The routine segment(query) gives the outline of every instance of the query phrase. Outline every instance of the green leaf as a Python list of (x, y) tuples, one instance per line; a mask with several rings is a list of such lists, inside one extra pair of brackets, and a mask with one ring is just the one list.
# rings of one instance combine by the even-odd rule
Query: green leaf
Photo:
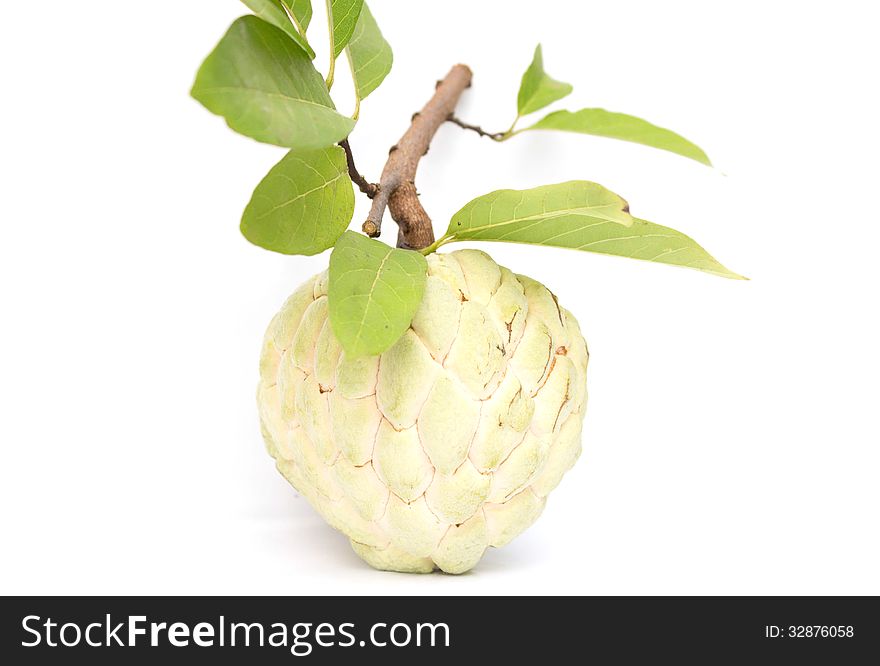
[(690, 237), (673, 229), (638, 218), (634, 218), (634, 225), (627, 230), (632, 233), (622, 234), (616, 231), (603, 239), (597, 239), (590, 245), (578, 249), (620, 256), (690, 268), (732, 279), (745, 280), (745, 277), (727, 269)]
[(543, 67), (542, 48), (540, 44), (535, 49), (533, 60), (523, 75), (517, 99), (518, 116), (523, 116), (536, 111), (570, 94), (573, 88), (570, 84), (556, 81), (545, 73)]
[(380, 85), (391, 69), (393, 60), (392, 52), (390, 46), (383, 36), (367, 5), (364, 4), (353, 34), (347, 48), (357, 96), (359, 100), (363, 100)]
[(333, 147), (311, 151), (291, 151), (274, 166), (256, 188), (242, 218), (241, 231), (250, 242), (269, 250), (286, 254), (314, 255), (332, 247), (350, 223), (354, 209), (354, 190), (348, 175), (345, 153), (341, 147)]
[(561, 130), (617, 139), (633, 142), (679, 154), (707, 165), (711, 163), (705, 152), (693, 143), (672, 131), (654, 125), (637, 117), (596, 108), (589, 108), (574, 112), (563, 110), (551, 113), (533, 125), (520, 131), (545, 129)]
[(692, 268), (734, 279), (745, 279), (723, 266), (692, 239), (678, 231), (642, 220), (630, 217), (625, 201), (598, 184), (586, 181), (572, 181), (523, 191), (501, 190), (474, 199), (453, 216), (446, 234), (434, 247), (453, 241), (470, 240), (496, 241), (551, 246), (615, 255)]
[(315, 58), (315, 53), (303, 35), (299, 32), (282, 4), (281, 0), (241, 0), (244, 4), (254, 12), (256, 16), (282, 30), (296, 42), (311, 58)]
[(426, 282), (427, 263), (423, 256), (415, 251), (392, 248), (381, 242), (347, 230), (340, 238), (330, 257), (329, 278), (329, 317), (333, 331), (348, 356), (354, 357), (380, 354), (394, 344), (406, 331), (421, 302)]
[(312, 9), (311, 0), (281, 0), (290, 13), (294, 21), (298, 26), (301, 32), (304, 36), (309, 25), (312, 15)]
[(446, 235), (457, 240), (483, 240), (521, 242), (536, 244), (556, 244), (549, 241), (570, 232), (597, 224), (611, 224), (625, 228), (633, 224), (625, 200), (600, 185), (586, 181), (571, 181), (522, 191), (512, 190), (499, 190), (472, 200), (452, 217)]
[(328, 11), (332, 20), (331, 45), (335, 58), (339, 56), (352, 37), (363, 5), (363, 0), (328, 0)]
[(345, 138), (354, 126), (354, 121), (336, 112), (322, 77), (315, 69), (307, 54), (282, 31), (254, 16), (245, 16), (236, 20), (211, 54), (206, 58), (197, 75), (191, 94), (209, 110), (224, 117), (231, 128), (259, 141), (302, 150), (327, 147)]

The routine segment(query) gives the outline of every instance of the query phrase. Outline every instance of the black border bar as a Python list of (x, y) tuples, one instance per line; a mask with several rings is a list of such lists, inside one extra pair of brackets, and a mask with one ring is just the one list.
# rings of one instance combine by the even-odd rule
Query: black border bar
[[(880, 663), (880, 597), (511, 597), (7, 597), (0, 599), (0, 655), (6, 664), (65, 663), (73, 657), (91, 664), (150, 663), (191, 664), (218, 657), (238, 656), (242, 663), (421, 664), (443, 663), (462, 658), (485, 664), (606, 663), (718, 663), (737, 658), (764, 658), (782, 663)], [(59, 628), (67, 622), (78, 626), (65, 629), (68, 643), (80, 636), (77, 646), (60, 646)], [(236, 646), (229, 646), (232, 624), (261, 625), (263, 647), (258, 647), (261, 629), (235, 627)], [(111, 647), (88, 647), (82, 635), (90, 624), (92, 642), (111, 642)], [(135, 617), (135, 645), (120, 647), (117, 642), (127, 643), (130, 617)], [(179, 622), (176, 632), (177, 648), (169, 641), (167, 627)], [(165, 625), (156, 630), (157, 646), (150, 645), (152, 624)], [(194, 640), (195, 626), (200, 624), (200, 647)], [(292, 643), (298, 642), (298, 655), (291, 654)], [(122, 624), (109, 639), (106, 632)], [(267, 645), (274, 633), (276, 646)]]

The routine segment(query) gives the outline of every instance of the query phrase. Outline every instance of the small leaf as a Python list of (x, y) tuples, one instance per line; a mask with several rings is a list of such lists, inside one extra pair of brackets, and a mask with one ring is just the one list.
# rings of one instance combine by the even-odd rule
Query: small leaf
[(541, 109), (571, 93), (573, 88), (570, 84), (556, 81), (545, 73), (543, 67), (542, 48), (540, 44), (536, 47), (532, 61), (522, 78), (517, 101), (518, 115), (523, 116)]
[(354, 126), (354, 121), (336, 112), (322, 77), (315, 69), (307, 54), (282, 31), (254, 16), (244, 16), (235, 21), (217, 46), (200, 67), (191, 95), (212, 112), (224, 117), (231, 128), (258, 141), (304, 150), (327, 147), (345, 138)]
[(354, 209), (354, 190), (348, 175), (345, 153), (341, 147), (334, 146), (314, 151), (291, 151), (274, 166), (256, 188), (242, 218), (241, 231), (250, 242), (269, 250), (286, 254), (314, 255), (332, 247), (350, 223)]
[(282, 0), (283, 4), (286, 6), (294, 21), (298, 26), (301, 32), (304, 36), (309, 25), (312, 15), (312, 9), (311, 0)]
[(693, 143), (672, 131), (654, 125), (640, 118), (620, 113), (611, 112), (598, 108), (589, 108), (574, 112), (563, 110), (551, 113), (533, 125), (520, 131), (547, 129), (561, 130), (618, 139), (641, 144), (679, 154), (707, 165), (711, 163), (705, 152)]
[(281, 29), (297, 43), (302, 49), (306, 51), (311, 58), (315, 58), (315, 54), (305, 38), (295, 27), (280, 0), (241, 0), (245, 5), (253, 11), (255, 15), (267, 22)]
[(332, 329), (347, 355), (353, 357), (380, 354), (394, 344), (406, 331), (421, 302), (426, 282), (427, 263), (423, 256), (415, 251), (392, 248), (383, 243), (348, 230), (340, 238), (330, 257), (329, 280), (329, 315)]
[(390, 46), (383, 36), (367, 5), (364, 3), (355, 30), (347, 47), (349, 56), (352, 74), (358, 99), (363, 100), (380, 85), (391, 69), (393, 58)]
[(448, 231), (441, 243), (463, 240), (498, 241), (560, 247), (621, 256), (692, 268), (730, 278), (745, 279), (725, 268), (692, 239), (678, 231), (629, 216), (624, 200), (594, 182), (573, 181), (523, 191), (501, 190), (474, 199), (453, 216)]
[(332, 20), (331, 41), (334, 57), (339, 56), (352, 37), (363, 5), (363, 0), (329, 0), (328, 9)]

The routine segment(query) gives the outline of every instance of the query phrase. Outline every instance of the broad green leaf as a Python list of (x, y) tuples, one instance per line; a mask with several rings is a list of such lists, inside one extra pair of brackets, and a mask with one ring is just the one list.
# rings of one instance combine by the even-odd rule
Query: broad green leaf
[(311, 0), (282, 0), (283, 4), (286, 6), (294, 21), (298, 26), (304, 36), (309, 25), (312, 15), (312, 9)]
[(621, 256), (692, 268), (734, 279), (744, 279), (724, 267), (692, 239), (678, 231), (629, 216), (624, 200), (597, 184), (585, 181), (572, 181), (523, 191), (501, 190), (474, 199), (453, 216), (445, 238), (452, 241), (465, 240), (498, 241), (560, 247)]
[(328, 10), (331, 20), (331, 46), (335, 57), (339, 56), (352, 37), (363, 5), (363, 0), (328, 0)]
[(458, 240), (484, 240), (550, 244), (549, 240), (559, 237), (565, 240), (565, 234), (596, 224), (611, 224), (625, 228), (633, 223), (625, 200), (600, 185), (586, 181), (570, 181), (526, 190), (499, 190), (472, 200), (453, 216), (445, 236)]
[(241, 228), (243, 235), (251, 242), (266, 249), (285, 254), (314, 255), (332, 247), (350, 223), (354, 209), (354, 190), (348, 174), (345, 154), (342, 148), (335, 146), (312, 151), (291, 151), (274, 166), (256, 188), (243, 214)]
[(281, 2), (281, 0), (242, 0), (242, 2), (254, 12), (256, 16), (273, 25), (281, 29), (293, 39), (301, 48), (306, 51), (311, 58), (315, 58), (315, 54), (305, 38), (297, 29)]
[(574, 112), (563, 110), (550, 113), (533, 125), (520, 131), (544, 129), (561, 130), (624, 140), (672, 152), (708, 165), (712, 165), (705, 152), (693, 143), (672, 131), (654, 125), (640, 118), (620, 113), (611, 112), (598, 108), (589, 108)]
[(231, 128), (259, 141), (302, 150), (327, 147), (345, 138), (354, 126), (354, 121), (336, 112), (322, 77), (315, 69), (307, 54), (279, 29), (254, 16), (244, 16), (235, 21), (214, 50), (205, 60), (198, 73), (191, 94), (209, 110), (224, 117)]
[(390, 46), (383, 36), (367, 5), (364, 4), (353, 34), (347, 48), (357, 96), (361, 101), (379, 86), (390, 71), (392, 66), (393, 56)]
[(351, 357), (380, 354), (394, 344), (407, 330), (421, 302), (426, 282), (427, 263), (423, 256), (415, 251), (393, 248), (381, 242), (348, 230), (340, 238), (330, 257), (329, 278), (329, 316), (332, 329), (347, 355)]
[(545, 73), (543, 67), (542, 48), (540, 44), (535, 49), (533, 60), (523, 75), (517, 99), (518, 115), (523, 116), (536, 111), (570, 94), (573, 88), (570, 84), (556, 81)]

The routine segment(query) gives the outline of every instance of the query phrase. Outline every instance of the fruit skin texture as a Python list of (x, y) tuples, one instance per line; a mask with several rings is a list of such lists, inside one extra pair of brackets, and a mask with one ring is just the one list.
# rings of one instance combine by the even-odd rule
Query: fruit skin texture
[(503, 547), (538, 518), (548, 495), (579, 456), (586, 397), (587, 346), (575, 319), (542, 284), (498, 266), (487, 254), (474, 250), (428, 255), (428, 277), (423, 301), (405, 335), (380, 356), (347, 359), (332, 331), (328, 317), (326, 272), (307, 281), (289, 298), (267, 329), (262, 352), (258, 403), (264, 440), (279, 470), (331, 525), (348, 536), (356, 553), (374, 568), (393, 571), (462, 573), (475, 566), (488, 546)]

